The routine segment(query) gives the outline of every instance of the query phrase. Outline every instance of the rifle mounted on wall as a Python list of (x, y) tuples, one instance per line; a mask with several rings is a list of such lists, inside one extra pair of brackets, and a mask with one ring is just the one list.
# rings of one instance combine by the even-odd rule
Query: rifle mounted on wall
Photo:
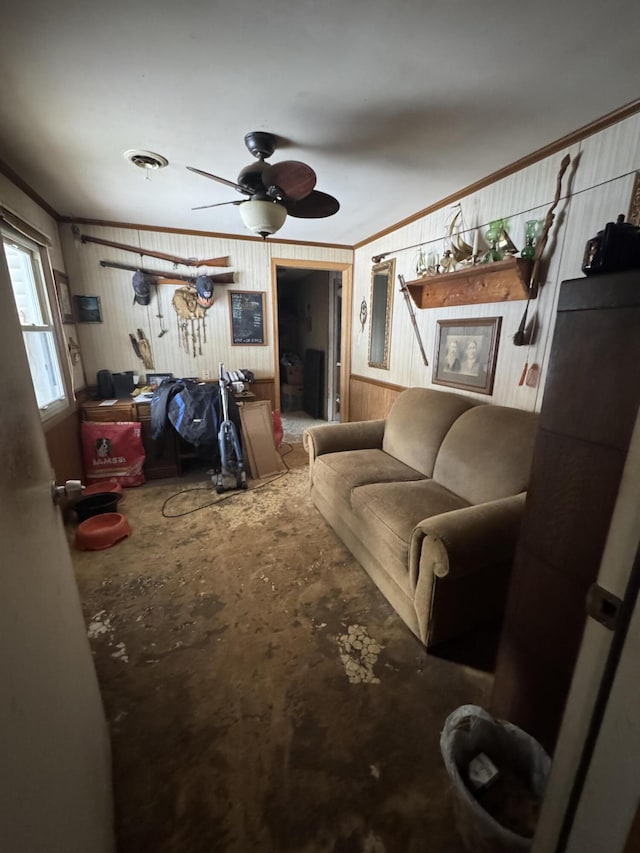
[(183, 258), (166, 253), (150, 250), (143, 249), (98, 238), (80, 234), (81, 243), (93, 243), (119, 249), (143, 256), (153, 257), (171, 262), (175, 265), (193, 266), (196, 267), (206, 266), (215, 267), (229, 267), (229, 256), (199, 260), (195, 258)]
[[(140, 272), (158, 279), (161, 284), (182, 284), (186, 282), (191, 285), (195, 286), (196, 282), (196, 277), (153, 270), (131, 265), (122, 264), (101, 260), (100, 265), (104, 267), (120, 269), (125, 271)], [(234, 282), (234, 272), (229, 272), (212, 275), (207, 275), (206, 278), (217, 284), (228, 284)]]

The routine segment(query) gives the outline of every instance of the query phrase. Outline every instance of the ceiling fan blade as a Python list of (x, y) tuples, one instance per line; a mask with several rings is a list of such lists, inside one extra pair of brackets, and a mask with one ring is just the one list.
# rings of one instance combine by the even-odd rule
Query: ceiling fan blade
[(222, 206), (228, 205), (232, 205), (237, 206), (245, 203), (241, 201), (234, 201), (219, 203), (209, 205), (199, 206), (191, 208), (192, 210), (196, 210), (212, 208)]
[(246, 187), (218, 176), (206, 172), (196, 168), (187, 166), (186, 168), (190, 171), (223, 184), (229, 186), (246, 195), (252, 195), (252, 192)]
[(315, 190), (302, 199), (297, 201), (285, 201), (284, 204), (289, 215), (298, 218), (321, 218), (333, 215), (340, 209), (340, 205), (336, 198), (323, 192)]
[[(262, 182), (270, 195), (276, 195), (282, 199), (297, 201), (303, 199), (313, 191), (316, 183), (316, 175), (313, 169), (304, 163), (297, 161), (284, 161), (273, 165), (267, 165), (262, 174)], [(270, 187), (275, 187), (279, 193), (270, 193)]]

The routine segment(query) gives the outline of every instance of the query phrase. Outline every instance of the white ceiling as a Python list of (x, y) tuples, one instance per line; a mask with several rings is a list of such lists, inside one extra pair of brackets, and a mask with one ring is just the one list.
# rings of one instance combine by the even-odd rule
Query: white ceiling
[[(4, 0), (0, 32), (0, 157), (62, 215), (245, 235), (237, 206), (191, 211), (192, 206), (240, 199), (234, 190), (186, 171), (187, 164), (235, 181), (241, 168), (254, 160), (242, 141), (247, 130), (269, 130), (289, 140), (270, 160), (297, 159), (309, 163), (318, 174), (317, 188), (338, 197), (342, 209), (333, 217), (317, 220), (288, 219), (278, 235), (284, 239), (353, 244), (619, 107), (639, 97), (640, 65), (638, 0), (610, 0), (606, 5), (583, 0), (539, 0), (535, 3), (459, 0), (264, 0), (111, 0), (107, 3), (76, 0)], [(170, 166), (149, 176), (126, 161), (122, 152), (132, 148), (148, 149), (168, 157)]]

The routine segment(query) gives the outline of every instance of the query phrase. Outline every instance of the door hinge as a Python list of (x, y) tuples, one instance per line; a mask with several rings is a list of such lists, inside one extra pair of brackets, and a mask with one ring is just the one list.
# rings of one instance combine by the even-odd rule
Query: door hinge
[(588, 590), (586, 604), (587, 614), (594, 619), (607, 628), (613, 631), (617, 627), (622, 603), (621, 599), (612, 593), (595, 583)]

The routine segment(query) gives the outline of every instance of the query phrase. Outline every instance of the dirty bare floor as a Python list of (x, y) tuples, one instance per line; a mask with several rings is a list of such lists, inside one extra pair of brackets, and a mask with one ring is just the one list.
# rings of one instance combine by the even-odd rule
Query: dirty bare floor
[[(467, 701), (486, 705), (491, 676), (463, 665), (427, 655), (313, 507), (308, 497), (306, 458), (299, 444), (287, 459), (293, 470), (272, 484), (180, 518), (162, 518), (162, 503), (179, 489), (197, 484), (180, 482), (129, 489), (121, 508), (133, 527), (132, 537), (103, 552), (72, 552), (91, 643), (111, 730), (119, 853), (357, 853), (461, 853), (463, 848), (455, 833), (451, 801), (439, 749), (439, 735), (447, 714)], [(166, 511), (176, 514), (218, 499), (212, 489), (184, 494), (169, 503)]]

